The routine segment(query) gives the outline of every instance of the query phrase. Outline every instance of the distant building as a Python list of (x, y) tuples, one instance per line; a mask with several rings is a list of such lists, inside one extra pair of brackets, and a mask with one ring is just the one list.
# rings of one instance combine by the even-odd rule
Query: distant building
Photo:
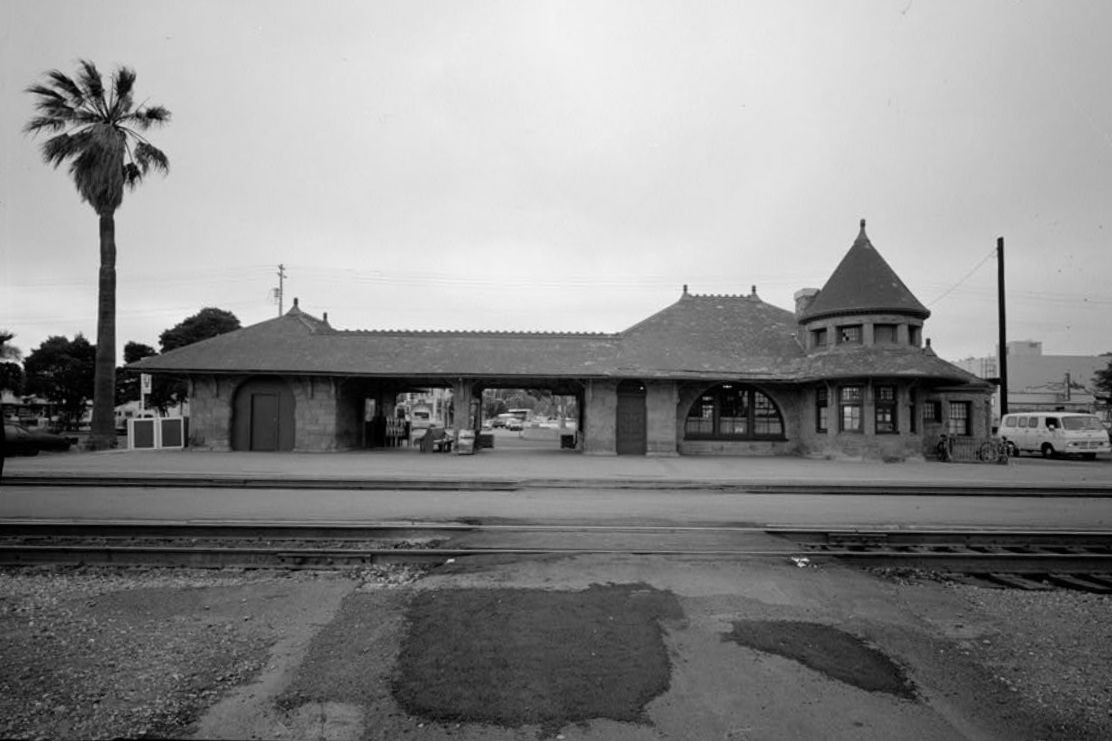
[[(1030, 340), (1019, 340), (1006, 343), (1007, 362), (1008, 412), (1025, 411), (1080, 411), (1097, 413), (1107, 419), (1108, 404), (1094, 394), (1093, 378), (1098, 371), (1108, 367), (1112, 355), (1087, 356), (1067, 355), (1043, 355), (1043, 342)], [(981, 378), (994, 379), (999, 377), (998, 357), (968, 357), (954, 364)], [(994, 419), (1000, 416), (999, 394), (994, 392), (993, 399)]]
[(933, 448), (941, 431), (978, 438), (990, 434), (992, 384), (937, 357), (922, 331), (929, 313), (871, 244), (862, 219), (860, 232), (821, 290), (798, 291), (794, 312), (763, 302), (754, 288), (746, 295), (696, 295), (684, 287), (678, 301), (619, 333), (343, 331), (301, 310), (298, 302), (283, 316), (136, 362), (131, 369), (187, 377), (192, 408), (191, 445), (221, 450), (337, 450), (376, 446), (382, 416), (392, 414), (406, 394), (429, 387), (450, 390), (450, 410), (442, 418), (455, 429), (480, 429), (482, 391), (495, 388), (541, 389), (576, 398), (576, 449), (593, 455), (787, 455), (891, 459), (920, 458)]

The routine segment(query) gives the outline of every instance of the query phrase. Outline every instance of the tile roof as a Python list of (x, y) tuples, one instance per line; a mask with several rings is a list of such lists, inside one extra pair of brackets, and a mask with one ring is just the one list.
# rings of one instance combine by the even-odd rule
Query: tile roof
[(971, 384), (980, 387), (991, 387), (989, 383), (938, 357), (929, 347), (874, 346), (868, 347), (856, 347), (848, 350), (837, 348), (830, 351), (810, 355), (794, 369), (795, 379), (801, 381), (811, 381), (862, 378), (892, 378), (921, 379), (958, 385)]
[(285, 315), (133, 363), (129, 368), (145, 372), (219, 374), (270, 374), (420, 378), (485, 377), (526, 380), (583, 378), (700, 379), (741, 379), (808, 383), (823, 378), (876, 377), (930, 378), (940, 382), (981, 383), (976, 377), (940, 359), (927, 347), (842, 347), (808, 355), (797, 339), (798, 323), (793, 313), (764, 302), (754, 291), (748, 295), (692, 295), (686, 289), (678, 301), (618, 334), (370, 330), (342, 331), (294, 306)]
[(871, 243), (865, 232), (865, 220), (862, 218), (860, 232), (856, 240), (820, 291), (806, 308), (801, 318), (804, 322), (830, 316), (869, 313), (892, 313), (908, 315), (924, 319), (930, 316), (930, 311), (919, 302)]
[(612, 367), (616, 341), (615, 335), (543, 333), (385, 331), (341, 331), (295, 307), (285, 315), (156, 356), (143, 359), (128, 367), (147, 372), (242, 373), (270, 373), (387, 376), (507, 375), (512, 376), (599, 375), (599, 369)]
[(754, 290), (750, 295), (695, 295), (685, 292), (678, 301), (621, 333), (620, 370), (624, 373), (653, 377), (699, 377), (707, 375), (759, 378), (778, 378), (792, 361), (803, 358), (805, 354), (797, 339), (798, 325), (792, 313), (762, 301)]

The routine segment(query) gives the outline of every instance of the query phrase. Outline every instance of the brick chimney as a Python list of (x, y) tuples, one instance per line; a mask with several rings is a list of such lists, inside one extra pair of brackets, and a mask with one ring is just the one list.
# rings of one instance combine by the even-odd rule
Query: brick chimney
[(815, 298), (819, 293), (819, 289), (813, 288), (803, 288), (794, 293), (795, 309), (795, 317), (799, 320)]

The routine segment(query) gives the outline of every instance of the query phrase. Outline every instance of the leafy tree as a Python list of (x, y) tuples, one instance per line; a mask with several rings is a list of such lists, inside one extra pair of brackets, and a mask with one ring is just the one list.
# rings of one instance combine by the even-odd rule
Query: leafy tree
[(0, 370), (0, 389), (6, 389), (17, 395), (22, 393), (24, 381), (24, 374), (22, 366), (17, 362), (22, 356), (20, 349), (9, 343), (16, 336), (7, 330), (0, 330)]
[(59, 406), (62, 425), (67, 429), (76, 429), (94, 392), (95, 370), (97, 351), (79, 332), (72, 341), (63, 336), (51, 336), (29, 355), (24, 363), (26, 392), (42, 397)]
[(206, 307), (194, 315), (187, 318), (173, 327), (162, 332), (159, 339), (161, 351), (166, 352), (241, 328), (241, 323), (233, 313), (215, 307)]
[[(172, 327), (162, 332), (158, 340), (163, 353), (238, 329), (242, 326), (238, 318), (231, 312), (213, 307), (207, 307)], [(188, 388), (184, 379), (171, 376), (157, 376), (153, 378), (149, 403), (164, 413), (171, 406), (182, 403), (188, 399)]]
[(6, 361), (0, 363), (0, 389), (6, 389), (17, 396), (23, 394), (25, 375), (22, 366), (14, 362)]
[(0, 330), (0, 360), (19, 360), (22, 356), (21, 350), (17, 347), (10, 344), (11, 340), (16, 336), (8, 330)]
[(1112, 360), (1110, 360), (1107, 367), (1098, 371), (1093, 378), (1093, 385), (1097, 395), (1102, 397), (1107, 401), (1112, 402)]
[[(116, 381), (115, 405), (119, 406), (128, 402), (139, 400), (141, 391), (139, 374), (132, 372), (127, 372), (122, 368), (117, 368)], [(157, 354), (154, 348), (146, 344), (130, 341), (124, 346), (124, 365), (133, 363), (143, 358)]]
[(152, 169), (168, 173), (169, 159), (140, 133), (169, 122), (171, 113), (162, 106), (135, 105), (133, 94), (136, 73), (128, 67), (117, 67), (106, 89), (102, 76), (92, 62), (80, 59), (78, 74), (72, 78), (57, 70), (46, 72), (44, 82), (27, 87), (25, 91), (35, 97), (36, 115), (24, 126), (25, 133), (50, 135), (41, 145), (42, 158), (55, 168), (68, 161), (70, 175), (82, 200), (90, 205), (99, 216), (100, 266), (99, 270), (94, 405), (89, 448), (98, 449), (114, 446), (116, 275), (115, 211), (121, 206), (125, 186), (134, 189)]

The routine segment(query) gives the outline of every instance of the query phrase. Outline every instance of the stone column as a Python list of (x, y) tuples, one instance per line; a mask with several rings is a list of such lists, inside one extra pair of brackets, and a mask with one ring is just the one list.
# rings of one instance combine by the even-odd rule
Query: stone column
[(616, 455), (617, 391), (617, 383), (613, 381), (604, 381), (588, 380), (584, 393), (584, 422), (582, 434), (582, 449), (584, 453), (595, 455)]
[(677, 417), (678, 391), (674, 382), (646, 382), (646, 394), (647, 456), (669, 457), (678, 455), (677, 448)]

